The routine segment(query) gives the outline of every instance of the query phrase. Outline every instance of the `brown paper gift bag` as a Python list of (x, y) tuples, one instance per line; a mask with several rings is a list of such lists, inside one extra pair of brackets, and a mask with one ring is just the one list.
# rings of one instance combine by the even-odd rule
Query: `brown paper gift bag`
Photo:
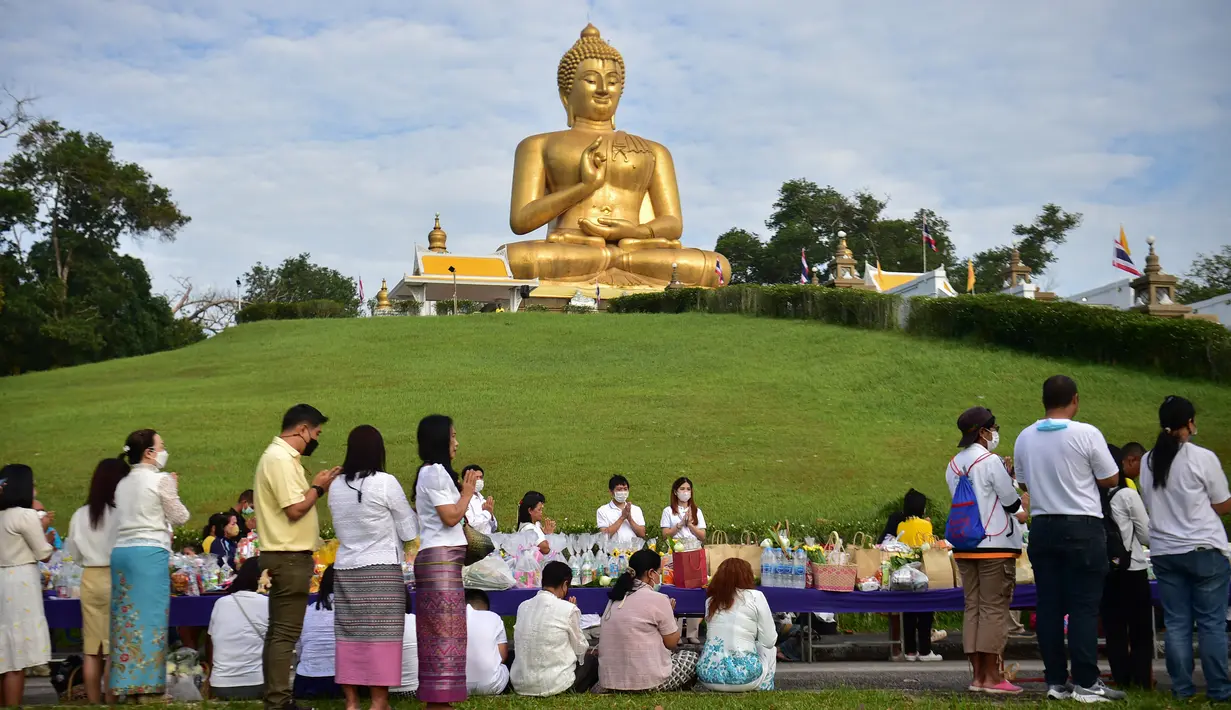
[(850, 556), (850, 560), (858, 569), (858, 577), (862, 579), (875, 576), (881, 569), (882, 563), (889, 556), (881, 550), (875, 547), (871, 537), (864, 533), (858, 532), (853, 536), (851, 544), (846, 547)]
[(921, 554), (922, 558), (921, 569), (929, 578), (928, 590), (936, 590), (951, 589), (956, 586), (954, 576), (954, 567), (949, 550), (933, 549), (924, 550)]
[(709, 539), (715, 544), (707, 544), (705, 548), (709, 575), (713, 576), (722, 562), (728, 559), (741, 559), (749, 563), (752, 568), (754, 576), (759, 578), (761, 571), (761, 558), (762, 550), (750, 533), (743, 533), (741, 544), (728, 544), (728, 539), (725, 531), (719, 530), (712, 532)]

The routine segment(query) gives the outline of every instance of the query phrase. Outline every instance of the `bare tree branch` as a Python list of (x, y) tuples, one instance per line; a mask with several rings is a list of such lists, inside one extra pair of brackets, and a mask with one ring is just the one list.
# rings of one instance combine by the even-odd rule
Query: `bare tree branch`
[(211, 289), (202, 293), (196, 298), (192, 298), (193, 286), (191, 279), (187, 277), (173, 277), (179, 287), (174, 295), (168, 296), (168, 302), (173, 303), (172, 313), (176, 316), (197, 324), (209, 335), (213, 335), (233, 324), (239, 308), (239, 296), (228, 291)]
[(34, 99), (33, 97), (25, 97), (19, 98), (6, 87), (0, 86), (0, 90), (3, 94), (0, 98), (0, 103), (5, 104), (6, 108), (0, 109), (0, 138), (8, 137), (17, 133), (22, 126), (33, 121), (35, 117), (31, 110)]

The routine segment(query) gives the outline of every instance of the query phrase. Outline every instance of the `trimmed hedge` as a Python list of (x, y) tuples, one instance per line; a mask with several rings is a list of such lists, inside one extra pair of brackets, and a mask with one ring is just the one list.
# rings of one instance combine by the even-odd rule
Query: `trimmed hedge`
[(243, 307), (236, 316), (237, 323), (249, 323), (264, 320), (282, 320), (324, 318), (342, 318), (354, 316), (343, 304), (329, 300), (315, 300), (303, 302), (280, 302), (252, 303)]
[(905, 330), (910, 334), (972, 341), (1053, 357), (1075, 358), (1096, 363), (1130, 366), (1173, 376), (1201, 378), (1221, 382), (1231, 381), (1231, 332), (1219, 324), (1193, 319), (1174, 319), (1068, 302), (1042, 302), (1005, 295), (986, 295), (951, 298), (912, 298)]
[(902, 305), (901, 297), (861, 290), (802, 285), (737, 285), (715, 290), (694, 288), (663, 291), (659, 293), (637, 294), (620, 297), (608, 302), (608, 311), (614, 313), (680, 313), (687, 312), (732, 313), (768, 317), (812, 319), (834, 324), (877, 330), (894, 330), (898, 328), (898, 313)]
[[(457, 299), (457, 310), (459, 314), (469, 314), (481, 312), (484, 305), (482, 302), (462, 299)], [(448, 299), (435, 302), (435, 311), (436, 315), (453, 315), (453, 299)]]
[(899, 313), (907, 312), (904, 328), (909, 335), (963, 340), (1052, 357), (1072, 358), (1103, 364), (1127, 366), (1167, 375), (1231, 382), (1231, 332), (1219, 324), (1195, 319), (1173, 319), (1070, 302), (1044, 302), (1001, 294), (939, 298), (913, 298), (905, 303), (901, 297), (860, 290), (804, 285), (740, 285), (717, 289), (683, 289), (625, 296), (608, 301), (608, 313), (733, 313), (766, 317), (799, 318), (875, 330), (899, 330)]

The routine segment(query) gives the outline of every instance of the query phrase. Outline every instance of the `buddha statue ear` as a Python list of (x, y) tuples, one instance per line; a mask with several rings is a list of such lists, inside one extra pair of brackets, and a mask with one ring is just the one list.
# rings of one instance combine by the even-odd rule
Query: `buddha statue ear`
[(575, 121), (575, 117), (567, 95), (561, 92), (560, 99), (562, 104), (566, 112), (567, 118), (567, 124), (569, 128), (573, 127)]

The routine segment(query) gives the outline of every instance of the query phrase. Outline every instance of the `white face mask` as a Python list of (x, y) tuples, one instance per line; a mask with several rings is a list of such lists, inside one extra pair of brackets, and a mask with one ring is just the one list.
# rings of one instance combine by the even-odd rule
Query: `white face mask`
[(688, 503), (691, 498), (691, 491), (681, 491), (683, 490), (677, 492), (677, 497), (680, 503)]
[(165, 448), (164, 450), (156, 452), (156, 458), (155, 460), (157, 468), (161, 470), (166, 467), (169, 455), (168, 451)]
[(613, 497), (616, 502), (620, 504), (625, 503), (628, 499), (629, 493), (626, 489), (621, 491), (616, 491)]
[(993, 430), (991, 439), (987, 442), (986, 447), (989, 452), (995, 451), (998, 446), (1000, 441), (999, 432)]
[(481, 493), (484, 488), (484, 479), (477, 479), (475, 486), (475, 493)]

